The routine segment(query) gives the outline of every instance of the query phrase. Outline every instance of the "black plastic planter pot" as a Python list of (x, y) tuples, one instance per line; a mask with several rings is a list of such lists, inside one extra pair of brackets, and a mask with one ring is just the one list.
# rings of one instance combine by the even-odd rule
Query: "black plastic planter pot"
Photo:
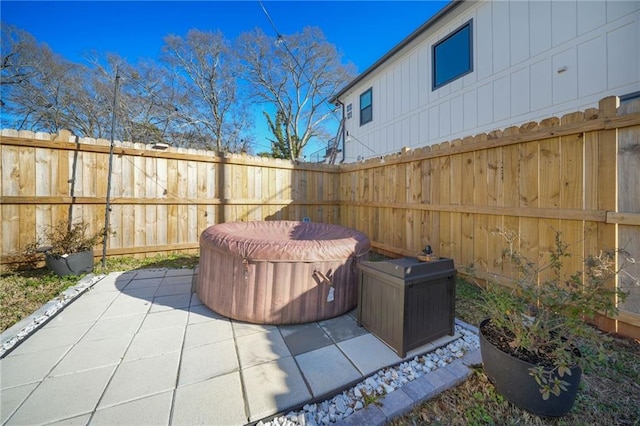
[(93, 250), (87, 250), (85, 251), (71, 254), (65, 257), (46, 256), (45, 262), (48, 269), (60, 276), (75, 275), (92, 272), (94, 264)]
[(571, 368), (571, 376), (566, 375), (561, 379), (569, 383), (566, 391), (562, 391), (559, 396), (551, 395), (546, 401), (542, 397), (539, 386), (529, 373), (529, 369), (536, 366), (535, 365), (519, 359), (498, 349), (486, 339), (483, 333), (483, 326), (491, 320), (487, 319), (480, 323), (480, 346), (484, 370), (490, 380), (501, 395), (518, 407), (534, 414), (541, 416), (558, 417), (566, 415), (574, 404), (581, 377), (581, 370), (578, 366)]

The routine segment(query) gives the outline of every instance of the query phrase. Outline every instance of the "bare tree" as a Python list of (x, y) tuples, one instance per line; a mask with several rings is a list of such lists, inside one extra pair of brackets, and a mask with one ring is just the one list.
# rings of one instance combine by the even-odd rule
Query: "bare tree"
[(108, 67), (102, 69), (98, 62), (94, 67), (101, 71), (102, 77), (110, 86), (109, 97), (111, 106), (116, 73), (120, 77), (119, 98), (116, 112), (122, 140), (147, 143), (164, 142), (173, 143), (172, 136), (174, 130), (180, 126), (180, 120), (177, 113), (180, 100), (176, 98), (176, 92), (172, 85), (172, 75), (162, 66), (150, 61), (141, 62), (134, 66), (128, 63), (118, 56), (111, 56), (107, 59)]
[(168, 36), (163, 65), (149, 61), (132, 65), (116, 54), (105, 55), (95, 52), (86, 56), (89, 67), (67, 61), (50, 50), (47, 45), (39, 43), (28, 33), (2, 23), (2, 127), (54, 132), (64, 128), (82, 136), (102, 138), (110, 137), (113, 114), (116, 69), (120, 78), (119, 98), (116, 107), (117, 122), (115, 139), (146, 143), (167, 142), (175, 146), (212, 148), (220, 150), (245, 151), (252, 140), (249, 132), (248, 108), (244, 108), (237, 96), (235, 63), (221, 34), (192, 31), (184, 38)]
[(82, 75), (78, 75), (77, 81), (73, 83), (75, 88), (73, 99), (69, 108), (69, 129), (74, 130), (79, 134), (87, 137), (104, 138), (110, 138), (112, 114), (113, 81), (106, 76), (102, 68), (93, 66), (95, 67), (82, 67), (83, 71)]
[(119, 98), (116, 111), (118, 122), (116, 139), (144, 142), (168, 142), (176, 146), (196, 147), (237, 152), (250, 150), (254, 140), (253, 134), (255, 109), (248, 102), (267, 103), (274, 116), (267, 119), (278, 146), (278, 156), (297, 159), (312, 136), (327, 137), (324, 124), (333, 113), (327, 101), (353, 76), (353, 66), (342, 64), (334, 46), (327, 43), (319, 29), (305, 29), (303, 33), (281, 38), (268, 37), (259, 31), (241, 36), (232, 48), (222, 34), (192, 30), (183, 37), (173, 35), (166, 37), (161, 63), (142, 62), (132, 66), (117, 55), (95, 56), (85, 66), (67, 61), (25, 32), (2, 23), (2, 101), (3, 113), (0, 119), (2, 127), (54, 132), (64, 128), (84, 136), (105, 138), (110, 136), (116, 68), (121, 76)]
[(41, 130), (55, 132), (63, 128), (75, 130), (70, 120), (70, 109), (74, 102), (78, 92), (82, 90), (81, 83), (83, 79), (84, 67), (67, 61), (52, 51), (46, 44), (38, 43), (31, 35), (12, 26), (2, 23), (2, 91), (1, 96), (3, 109), (2, 125), (20, 129)]
[(203, 134), (209, 136), (211, 143), (205, 148), (212, 148), (220, 151), (227, 150), (234, 151), (241, 150), (248, 139), (245, 133), (249, 125), (247, 109), (241, 101), (237, 84), (237, 67), (235, 59), (231, 52), (227, 41), (220, 32), (204, 32), (196, 30), (190, 30), (185, 37), (170, 35), (165, 38), (163, 61), (172, 71), (176, 85), (181, 93), (181, 104), (178, 114), (183, 122), (182, 126), (197, 129)]
[(317, 28), (307, 27), (300, 33), (287, 36), (269, 37), (258, 29), (250, 33), (243, 34), (239, 37), (237, 51), (244, 65), (244, 76), (253, 88), (253, 96), (257, 101), (274, 105), (276, 109), (275, 116), (267, 121), (274, 125), (278, 121), (285, 130), (273, 135), (278, 139), (284, 137), (288, 157), (295, 160), (301, 155), (304, 148), (312, 137), (329, 138), (325, 125), (333, 115), (333, 108), (328, 102), (355, 74), (355, 67), (351, 64), (342, 64), (335, 46), (327, 42), (321, 30)]
[[(64, 128), (82, 136), (102, 138), (110, 137), (113, 114), (113, 99), (116, 67), (121, 70), (122, 82), (117, 110), (118, 124), (115, 137), (119, 139), (150, 143), (161, 141), (172, 143), (180, 127), (179, 117), (175, 113), (180, 102), (172, 80), (173, 76), (163, 66), (150, 62), (143, 62), (133, 67), (117, 55), (101, 56), (98, 52), (86, 57), (91, 68), (67, 61), (50, 50), (46, 44), (38, 43), (29, 33), (2, 23), (2, 112), (1, 123), (3, 127), (41, 131), (56, 132)], [(191, 145), (194, 141), (181, 136), (177, 140), (186, 145)]]
[(35, 65), (38, 61), (38, 51), (42, 48), (30, 34), (4, 22), (1, 23), (0, 72), (0, 85), (5, 86), (19, 84), (30, 79), (36, 72)]

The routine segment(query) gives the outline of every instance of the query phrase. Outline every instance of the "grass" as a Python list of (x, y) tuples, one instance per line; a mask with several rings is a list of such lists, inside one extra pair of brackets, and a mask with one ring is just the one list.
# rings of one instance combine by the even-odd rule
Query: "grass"
[[(500, 396), (483, 372), (481, 367), (476, 368), (470, 379), (456, 387), (444, 392), (437, 397), (422, 404), (409, 413), (389, 423), (393, 426), (435, 425), (522, 425), (527, 426), (550, 425), (640, 425), (640, 342), (625, 338), (613, 337), (607, 345), (612, 349), (613, 356), (599, 364), (593, 371), (584, 372), (575, 405), (567, 416), (560, 418), (541, 418), (519, 409)], [(477, 326), (484, 317), (482, 306), (479, 302), (480, 289), (476, 286), (459, 280), (456, 289), (456, 316), (466, 322)]]
[[(476, 369), (470, 379), (415, 408), (412, 412), (389, 423), (393, 426), (436, 425), (522, 425), (527, 426), (550, 425), (640, 425), (640, 342), (628, 339), (614, 337), (608, 344), (615, 355), (604, 361), (592, 371), (585, 371), (575, 406), (567, 416), (557, 419), (541, 418), (516, 408), (499, 395), (480, 367)], [(3, 331), (78, 281), (78, 277), (60, 278), (43, 269), (30, 270), (2, 273), (0, 281), (0, 318)], [(194, 268), (198, 262), (198, 256), (175, 255), (142, 259), (126, 258), (109, 259), (104, 272), (120, 271), (147, 268)], [(478, 325), (485, 315), (479, 302), (480, 289), (459, 279), (456, 290), (456, 316), (470, 324)], [(101, 265), (96, 265), (96, 273), (102, 273)], [(371, 399), (368, 403), (378, 403), (377, 399)]]
[[(80, 277), (76, 276), (60, 277), (43, 268), (4, 272), (0, 273), (0, 332), (5, 330), (32, 313), (45, 303), (53, 299), (67, 288), (77, 284)], [(104, 271), (99, 263), (94, 268), (96, 274), (147, 268), (194, 268), (198, 262), (198, 256), (180, 255), (171, 255), (137, 259), (130, 257), (123, 257), (108, 259)]]

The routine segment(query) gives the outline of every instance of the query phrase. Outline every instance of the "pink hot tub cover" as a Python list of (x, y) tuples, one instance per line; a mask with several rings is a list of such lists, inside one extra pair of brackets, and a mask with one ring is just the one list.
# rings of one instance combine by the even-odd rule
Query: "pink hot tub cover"
[(208, 228), (202, 233), (200, 240), (200, 266), (197, 289), (200, 299), (213, 310), (228, 317), (255, 323), (286, 324), (309, 322), (334, 317), (354, 308), (357, 302), (358, 271), (354, 264), (369, 251), (370, 244), (366, 235), (353, 229), (331, 224), (288, 221), (267, 221), (263, 222), (235, 222), (219, 224)]
[(219, 224), (211, 227), (203, 232), (200, 244), (214, 247), (218, 250), (237, 255), (244, 259), (251, 260), (323, 261), (344, 259), (366, 253), (369, 249), (369, 240), (364, 234), (356, 230), (332, 224), (289, 221), (268, 221), (264, 222), (235, 222)]

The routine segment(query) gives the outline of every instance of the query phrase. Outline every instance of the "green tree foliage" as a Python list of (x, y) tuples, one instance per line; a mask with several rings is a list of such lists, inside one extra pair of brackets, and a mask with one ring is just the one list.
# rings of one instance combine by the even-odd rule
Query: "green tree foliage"
[[(289, 134), (289, 127), (285, 125), (285, 119), (284, 114), (280, 111), (276, 112), (275, 122), (268, 114), (269, 113), (262, 111), (267, 121), (268, 127), (275, 138), (267, 138), (271, 143), (271, 147), (272, 151), (270, 156), (274, 158), (286, 159), (297, 158), (300, 154), (300, 152), (291, 153), (291, 147), (295, 148), (297, 145), (297, 136)], [(292, 139), (294, 143), (289, 143)]]

